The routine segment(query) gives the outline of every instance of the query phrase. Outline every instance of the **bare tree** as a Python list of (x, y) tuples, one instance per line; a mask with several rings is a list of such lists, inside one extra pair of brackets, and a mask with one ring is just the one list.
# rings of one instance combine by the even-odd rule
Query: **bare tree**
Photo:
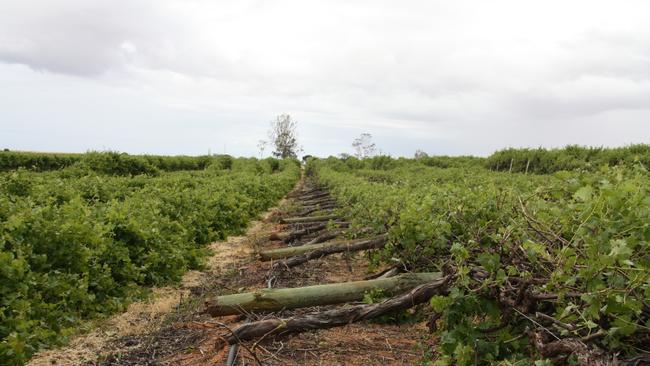
[(352, 145), (355, 150), (355, 156), (360, 159), (362, 159), (373, 156), (376, 150), (375, 144), (371, 142), (372, 136), (368, 133), (363, 133), (353, 141)]
[(263, 156), (264, 150), (265, 150), (268, 144), (268, 141), (263, 140), (259, 140), (257, 146), (260, 152), (260, 160)]
[(417, 149), (414, 155), (415, 160), (416, 159), (419, 159), (428, 157), (428, 154), (422, 150), (421, 149)]
[(271, 122), (271, 128), (269, 132), (269, 140), (274, 146), (275, 150), (273, 151), (273, 155), (280, 158), (297, 157), (297, 153), (301, 150), (298, 144), (296, 131), (297, 121), (293, 120), (290, 115), (286, 114), (278, 115), (275, 120)]

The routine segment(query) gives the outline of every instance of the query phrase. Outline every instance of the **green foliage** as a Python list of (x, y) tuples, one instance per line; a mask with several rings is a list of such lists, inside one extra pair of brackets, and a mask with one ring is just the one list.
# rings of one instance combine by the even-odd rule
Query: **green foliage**
[(231, 169), (234, 159), (229, 155), (207, 156), (180, 156), (130, 155), (125, 153), (111, 152), (90, 152), (83, 154), (44, 153), (28, 152), (22, 152), (0, 151), (0, 171), (8, 171), (22, 168), (33, 171), (49, 171), (58, 170), (74, 166), (78, 168), (75, 174), (84, 175), (88, 169), (101, 174), (118, 175), (130, 175), (147, 174), (154, 175), (161, 171), (203, 170), (214, 164), (219, 169)]
[(80, 160), (81, 156), (80, 154), (68, 154), (46, 153), (22, 152), (4, 151), (0, 151), (0, 171), (14, 170), (19, 168), (23, 168), (31, 170), (40, 171), (55, 170), (64, 168), (72, 165)]
[(129, 154), (114, 152), (91, 152), (83, 155), (79, 163), (79, 167), (102, 174), (123, 176), (144, 174), (155, 175), (159, 173), (158, 169), (151, 164), (148, 160), (128, 155)]
[(161, 285), (179, 280), (185, 271), (201, 267), (206, 254), (205, 244), (242, 231), (251, 219), (274, 203), (291, 189), (299, 177), (298, 165), (291, 161), (264, 162), (234, 159), (230, 170), (213, 169), (154, 174), (153, 165), (118, 154), (86, 154), (80, 163), (94, 168), (70, 168), (52, 172), (38, 173), (22, 169), (0, 175), (0, 360), (0, 364), (22, 364), (39, 348), (64, 342), (82, 320), (105, 316), (122, 309), (130, 302), (142, 296), (142, 286)]
[[(610, 167), (606, 165), (591, 171), (561, 172), (546, 176), (491, 172), (479, 166), (458, 168), (427, 167), (414, 161), (397, 163), (392, 169), (377, 171), (361, 166), (353, 168), (340, 159), (310, 160), (308, 168), (320, 183), (327, 186), (356, 227), (369, 227), (378, 232), (389, 232), (389, 242), (385, 249), (372, 255), (373, 262), (401, 263), (414, 272), (454, 268), (457, 277), (447, 296), (434, 297), (431, 301), (432, 309), (439, 313), (440, 363), (466, 364), (502, 362), (524, 359), (534, 353), (526, 336), (526, 330), (537, 326), (529, 320), (541, 312), (574, 326), (576, 330), (556, 329), (549, 325), (559, 337), (583, 337), (601, 331), (607, 335), (595, 340), (600, 348), (632, 356), (642, 344), (650, 324), (650, 177), (642, 165)], [(556, 297), (550, 300), (535, 300), (532, 294), (550, 294)], [(486, 274), (484, 279), (476, 280), (471, 273), (478, 268)], [(525, 316), (511, 310), (516, 301)], [(530, 282), (521, 290), (524, 280)]]
[(606, 148), (584, 147), (573, 145), (568, 146), (562, 149), (517, 149), (511, 148), (495, 152), (485, 161), (485, 166), (491, 170), (498, 171), (524, 172), (546, 174), (561, 171), (584, 170), (593, 171), (604, 165), (613, 166), (624, 164), (631, 165), (640, 164), (650, 169), (650, 145), (638, 144), (620, 148)]

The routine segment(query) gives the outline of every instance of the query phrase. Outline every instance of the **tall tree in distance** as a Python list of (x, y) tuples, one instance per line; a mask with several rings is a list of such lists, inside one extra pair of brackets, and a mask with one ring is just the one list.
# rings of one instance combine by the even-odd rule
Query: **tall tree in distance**
[(354, 139), (352, 145), (355, 151), (355, 155), (357, 158), (362, 159), (373, 156), (375, 154), (376, 148), (375, 144), (371, 141), (372, 139), (372, 135), (368, 133), (362, 133), (358, 138)]
[(297, 153), (301, 150), (298, 145), (296, 129), (297, 125), (297, 121), (293, 120), (289, 114), (283, 114), (276, 117), (276, 119), (271, 122), (271, 128), (269, 131), (269, 140), (274, 147), (273, 156), (280, 158), (297, 157)]
[(421, 149), (417, 149), (414, 155), (415, 160), (416, 159), (420, 159), (428, 157), (428, 154), (424, 151)]

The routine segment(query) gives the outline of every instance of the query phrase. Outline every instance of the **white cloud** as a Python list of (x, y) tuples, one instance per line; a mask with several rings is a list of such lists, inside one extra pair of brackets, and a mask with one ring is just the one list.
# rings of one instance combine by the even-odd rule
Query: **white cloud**
[[(301, 122), (301, 136), (307, 153), (335, 154), (348, 149), (354, 134), (371, 132), (387, 153), (410, 155), (418, 146), (439, 153), (464, 153), (485, 154), (506, 145), (556, 146), (560, 143), (615, 144), (650, 141), (650, 128), (645, 127), (650, 114), (650, 3), (643, 1), (550, 1), (544, 2), (504, 1), (481, 2), (409, 1), (280, 1), (120, 0), (111, 2), (72, 0), (37, 1), (25, 0), (0, 3), (0, 128), (12, 136), (5, 142), (10, 148), (67, 150), (105, 147), (135, 152), (200, 153), (209, 148), (254, 156), (258, 139), (264, 138), (269, 119), (280, 113), (291, 113)], [(57, 135), (55, 142), (35, 137), (34, 129)], [(88, 138), (73, 142), (81, 130), (89, 132)], [(558, 138), (557, 127), (562, 126), (564, 132)], [(584, 124), (590, 125), (590, 133), (584, 133)]]

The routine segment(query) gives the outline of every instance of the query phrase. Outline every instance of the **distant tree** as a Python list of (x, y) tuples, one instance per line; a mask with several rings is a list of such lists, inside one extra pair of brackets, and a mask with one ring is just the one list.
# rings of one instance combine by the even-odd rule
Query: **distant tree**
[(260, 152), (260, 160), (263, 156), (264, 150), (265, 150), (268, 144), (268, 141), (263, 140), (259, 140), (257, 146)]
[(269, 138), (270, 142), (274, 147), (273, 156), (280, 158), (297, 157), (297, 153), (301, 150), (298, 144), (296, 131), (297, 121), (293, 120), (290, 115), (286, 114), (278, 115), (275, 120), (271, 122), (271, 128), (269, 132)]
[(417, 149), (414, 155), (415, 160), (416, 159), (419, 159), (428, 157), (428, 154), (422, 150), (421, 149)]
[(339, 158), (343, 160), (345, 160), (352, 157), (350, 154), (346, 153), (341, 153), (340, 155), (339, 153)]
[(352, 145), (355, 151), (355, 155), (357, 158), (362, 159), (373, 156), (375, 154), (376, 148), (374, 143), (372, 143), (372, 135), (368, 133), (363, 133), (353, 141)]

